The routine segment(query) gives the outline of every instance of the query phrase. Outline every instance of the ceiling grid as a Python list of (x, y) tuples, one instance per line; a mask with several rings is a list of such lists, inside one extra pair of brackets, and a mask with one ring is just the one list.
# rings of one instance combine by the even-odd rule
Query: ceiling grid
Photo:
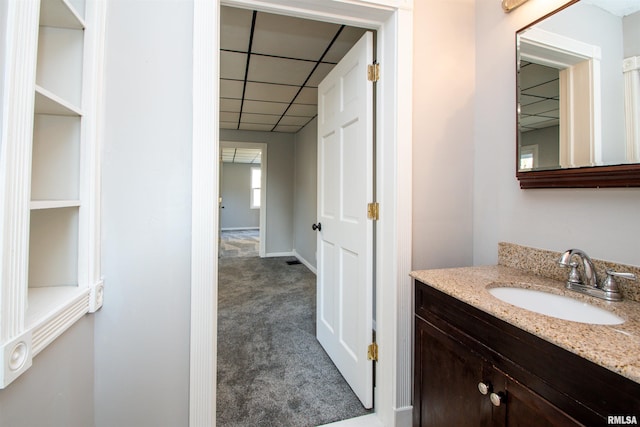
[(296, 133), (317, 116), (317, 86), (366, 30), (334, 24), (223, 6), (221, 12), (220, 63), (220, 129), (231, 129)]

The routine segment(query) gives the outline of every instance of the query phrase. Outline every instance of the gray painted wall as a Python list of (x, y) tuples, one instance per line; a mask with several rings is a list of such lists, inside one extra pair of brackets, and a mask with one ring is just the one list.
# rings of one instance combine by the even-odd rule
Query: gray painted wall
[(311, 225), (317, 221), (317, 119), (315, 119), (296, 134), (295, 147), (294, 207), (294, 248), (298, 255), (314, 267), (317, 267), (316, 250), (316, 242), (317, 232), (312, 230)]
[[(475, 102), (474, 92), (476, 87), (474, 61), (475, 49), (474, 0), (433, 0), (414, 2), (413, 182), (413, 267), (417, 269), (462, 266), (472, 264), (473, 178), (474, 137), (473, 124)], [(489, 3), (500, 10), (500, 4)]]
[(192, 72), (192, 1), (112, 0), (108, 5), (103, 170), (103, 270), (105, 281), (105, 304), (95, 318), (95, 425), (99, 427), (153, 427), (186, 426), (188, 421), (190, 308)]
[(259, 228), (260, 209), (252, 209), (250, 205), (251, 171), (254, 168), (260, 168), (260, 165), (225, 163), (222, 166), (221, 189), (221, 193), (224, 209), (220, 209), (220, 223), (222, 229), (229, 228)]
[(6, 388), (0, 391), (0, 426), (13, 427), (89, 427), (93, 425), (94, 415), (94, 344), (93, 340), (94, 330), (94, 316), (87, 315), (76, 323), (43, 351), (34, 358), (33, 366)]
[(624, 49), (624, 57), (639, 56), (640, 54), (640, 11), (623, 18), (623, 27)]
[(274, 254), (291, 253), (293, 249), (293, 191), (294, 169), (294, 134), (230, 130), (220, 129), (220, 141), (267, 143), (267, 187), (265, 241), (266, 249), (266, 255)]
[[(5, 62), (6, 51), (6, 47), (4, 42), (0, 42), (0, 106), (3, 106), (2, 111), (4, 111), (4, 89), (5, 69), (6, 65)], [(3, 41), (7, 40), (7, 14), (8, 2), (2, 1), (0, 4), (0, 40)], [(0, 129), (3, 129), (4, 114), (0, 114)]]

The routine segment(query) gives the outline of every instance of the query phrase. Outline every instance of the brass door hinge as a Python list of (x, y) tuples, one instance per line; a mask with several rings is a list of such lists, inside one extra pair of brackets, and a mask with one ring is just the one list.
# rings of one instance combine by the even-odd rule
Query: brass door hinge
[(372, 203), (367, 204), (367, 215), (368, 219), (375, 220), (379, 220), (379, 204), (376, 202)]
[(368, 65), (367, 72), (367, 76), (369, 81), (373, 82), (377, 82), (379, 80), (380, 76), (380, 66), (377, 62), (373, 62), (375, 63)]
[(378, 361), (378, 346), (376, 342), (373, 342), (368, 346), (367, 359), (370, 360), (374, 361)]

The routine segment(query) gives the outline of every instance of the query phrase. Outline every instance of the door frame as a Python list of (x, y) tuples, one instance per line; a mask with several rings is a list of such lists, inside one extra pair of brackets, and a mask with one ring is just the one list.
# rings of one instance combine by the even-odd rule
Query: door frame
[(383, 426), (409, 426), (411, 422), (411, 341), (412, 286), (409, 274), (411, 267), (412, 181), (412, 98), (413, 0), (198, 0), (194, 0), (193, 27), (193, 80), (191, 314), (189, 426), (215, 426), (216, 401), (217, 297), (218, 252), (216, 235), (219, 221), (218, 215), (219, 99), (219, 10), (220, 4), (367, 28), (378, 31), (376, 59), (381, 63), (381, 78), (377, 86), (376, 163), (377, 184), (376, 197), (380, 205), (380, 218), (375, 225), (377, 237), (375, 307), (379, 356), (376, 369), (375, 414)]
[(261, 162), (260, 166), (261, 174), (261, 188), (260, 201), (259, 226), (260, 233), (259, 248), (259, 257), (266, 257), (266, 238), (267, 234), (266, 227), (266, 217), (267, 177), (267, 143), (224, 141), (219, 141), (219, 147), (245, 148), (256, 149), (260, 149), (261, 153)]

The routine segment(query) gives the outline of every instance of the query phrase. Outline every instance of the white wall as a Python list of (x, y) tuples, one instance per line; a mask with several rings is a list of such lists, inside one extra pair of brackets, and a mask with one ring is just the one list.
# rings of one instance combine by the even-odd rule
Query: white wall
[(254, 168), (260, 168), (260, 165), (227, 163), (222, 164), (221, 190), (222, 204), (224, 208), (220, 210), (220, 223), (222, 229), (235, 228), (259, 228), (260, 209), (251, 209), (251, 170)]
[(33, 366), (7, 387), (0, 391), (0, 426), (15, 427), (34, 427), (38, 426), (57, 427), (88, 427), (93, 425), (94, 417), (94, 384), (93, 380), (94, 370), (94, 315), (87, 315), (67, 330), (33, 360)]
[(188, 424), (191, 248), (192, 31), (193, 5), (188, 1), (111, 0), (108, 5), (103, 166), (103, 255), (102, 266), (105, 282), (105, 305), (95, 316), (95, 426), (100, 427), (135, 427), (184, 426)]
[(491, 0), (478, 0), (476, 6), (476, 83), (474, 139), (475, 145), (474, 184), (474, 225), (473, 230), (474, 264), (494, 264), (497, 260), (497, 242), (504, 241), (557, 251), (575, 247), (583, 249), (593, 257), (640, 266), (640, 222), (637, 217), (640, 210), (640, 189), (564, 189), (520, 190), (515, 174), (515, 65), (514, 32), (559, 6), (564, 1), (558, 0), (543, 2), (531, 1), (507, 15), (502, 11), (498, 2)]
[(311, 225), (317, 222), (317, 119), (314, 119), (295, 135), (295, 162), (294, 185), (294, 221), (293, 225), (294, 243), (294, 251), (313, 267), (317, 266), (316, 252), (317, 232), (312, 230)]
[[(474, 132), (473, 126), (475, 77), (474, 12), (474, 0), (421, 0), (414, 2), (414, 74), (413, 131), (413, 269), (419, 269), (470, 265), (472, 261), (473, 176)], [(491, 1), (492, 5), (500, 9), (499, 2)]]
[(220, 141), (243, 142), (258, 142), (267, 144), (267, 173), (266, 228), (265, 233), (266, 255), (273, 254), (291, 253), (293, 249), (293, 190), (294, 168), (294, 135), (286, 133), (246, 131), (220, 129)]

